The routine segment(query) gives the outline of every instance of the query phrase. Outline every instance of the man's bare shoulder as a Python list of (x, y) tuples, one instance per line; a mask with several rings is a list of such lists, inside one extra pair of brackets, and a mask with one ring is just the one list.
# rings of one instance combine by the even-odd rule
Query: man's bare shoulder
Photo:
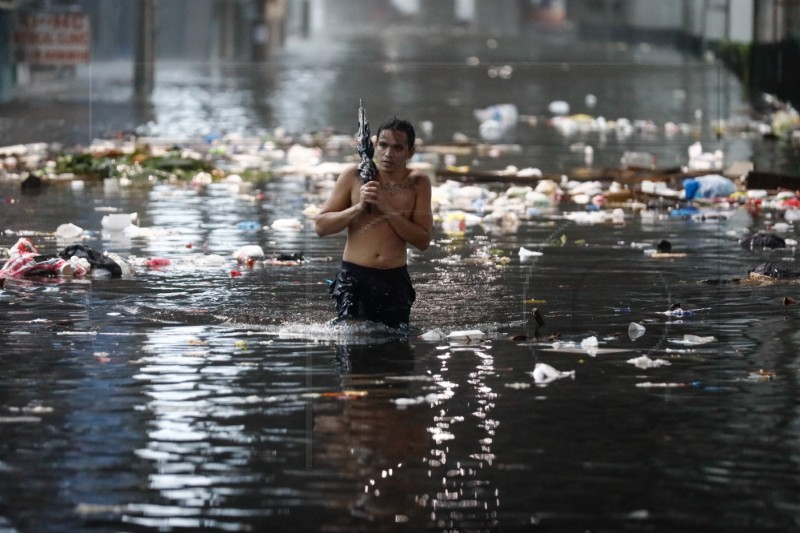
[(339, 179), (346, 179), (351, 180), (357, 176), (358, 176), (358, 168), (356, 164), (351, 164), (344, 167), (339, 176)]
[(429, 187), (431, 184), (429, 175), (425, 172), (421, 170), (413, 170), (408, 174), (407, 180), (412, 186), (417, 187), (421, 185)]

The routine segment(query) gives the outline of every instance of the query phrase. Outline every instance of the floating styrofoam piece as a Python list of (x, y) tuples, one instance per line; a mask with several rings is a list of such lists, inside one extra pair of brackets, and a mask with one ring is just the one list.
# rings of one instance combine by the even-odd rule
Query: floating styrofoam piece
[(535, 366), (534, 371), (530, 373), (533, 377), (535, 382), (538, 384), (546, 384), (556, 380), (568, 377), (574, 378), (575, 374), (575, 371), (559, 371), (550, 365), (543, 363), (537, 363)]
[(400, 408), (401, 408), (413, 405), (418, 405), (424, 403), (436, 403), (440, 399), (438, 394), (434, 393), (430, 393), (425, 396), (418, 396), (413, 398), (409, 397), (403, 397), (392, 400), (393, 403)]
[(121, 231), (131, 225), (138, 217), (138, 213), (112, 213), (104, 216), (101, 221), (102, 228), (109, 231)]
[(265, 256), (264, 252), (261, 246), (257, 245), (246, 245), (241, 247), (236, 251), (234, 252), (233, 257), (239, 262), (246, 262), (250, 260), (256, 260), (263, 259)]
[(299, 220), (295, 218), (281, 218), (283, 219), (278, 219), (273, 222), (270, 227), (275, 230), (284, 231), (297, 231), (303, 229), (303, 223)]
[(80, 227), (70, 222), (71, 223), (67, 223), (59, 225), (56, 230), (56, 236), (63, 239), (74, 239), (78, 237), (82, 234), (84, 230)]
[(581, 341), (581, 347), (584, 349), (592, 348), (596, 348), (598, 345), (598, 340), (595, 336), (591, 336)]
[(543, 255), (542, 252), (530, 250), (523, 247), (520, 247), (518, 254), (521, 259), (524, 259), (532, 257), (538, 257)]
[(627, 362), (634, 365), (639, 368), (643, 369), (647, 369), (652, 368), (663, 366), (668, 366), (672, 364), (664, 359), (650, 359), (647, 355), (643, 355), (636, 358), (628, 359)]
[(591, 336), (581, 341), (581, 348), (586, 351), (589, 356), (594, 357), (597, 355), (598, 345), (598, 341), (595, 336)]
[(485, 333), (479, 330), (456, 330), (458, 331), (453, 331), (447, 335), (447, 339), (452, 341), (463, 342), (476, 342), (481, 340), (485, 337)]
[(227, 260), (222, 256), (218, 254), (210, 254), (197, 257), (194, 261), (195, 265), (200, 266), (212, 267), (219, 266), (226, 264)]
[(438, 329), (434, 329), (426, 332), (419, 336), (419, 339), (427, 341), (437, 341), (445, 339), (445, 333)]
[(569, 104), (565, 101), (561, 100), (556, 100), (551, 102), (548, 106), (548, 111), (555, 115), (565, 115), (570, 112), (570, 108)]
[(129, 238), (145, 238), (179, 234), (182, 232), (177, 229), (158, 227), (143, 227), (131, 224), (122, 230), (122, 235)]
[(678, 339), (670, 341), (678, 344), (697, 345), (702, 344), (706, 344), (712, 342), (717, 339), (713, 336), (700, 336), (689, 334), (685, 334), (683, 339)]

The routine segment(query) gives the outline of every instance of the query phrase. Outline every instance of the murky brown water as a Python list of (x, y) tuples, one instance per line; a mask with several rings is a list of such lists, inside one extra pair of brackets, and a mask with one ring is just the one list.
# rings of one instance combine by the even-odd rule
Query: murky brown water
[[(796, 285), (706, 284), (701, 280), (738, 278), (767, 258), (791, 269), (795, 249), (753, 254), (738, 249), (736, 238), (767, 225), (739, 210), (723, 221), (647, 220), (629, 214), (624, 225), (581, 225), (548, 210), (523, 222), (515, 233), (502, 233), (478, 226), (462, 238), (438, 232), (432, 248), (409, 259), (418, 294), (408, 337), (367, 329), (343, 332), (324, 326), (334, 311), (324, 282), (335, 274), (343, 239), (317, 239), (309, 225), (297, 232), (241, 229), (238, 223), (301, 216), (307, 193), (305, 180), (289, 177), (267, 184), (263, 200), (221, 184), (203, 188), (167, 186), (118, 188), (111, 182), (76, 189), (60, 184), (37, 196), (21, 196), (15, 183), (0, 182), (2, 247), (17, 241), (15, 231), (51, 232), (69, 220), (92, 232), (87, 244), (126, 255), (170, 257), (172, 266), (141, 270), (131, 279), (57, 282), (9, 282), (0, 294), (0, 432), (0, 530), (17, 531), (395, 531), (791, 531), (799, 527), (797, 306), (783, 306), (784, 296), (797, 297)], [(603, 114), (690, 122), (697, 104), (711, 113), (728, 94), (730, 110), (741, 103), (736, 83), (718, 69), (655, 50), (649, 60), (630, 55), (583, 62), (569, 46), (528, 56), (518, 47), (487, 51), (466, 45), (422, 56), (407, 39), (378, 48), (341, 45), (266, 69), (264, 77), (249, 77), (229, 65), (215, 76), (207, 66), (163, 74), (152, 105), (162, 134), (173, 135), (230, 129), (352, 127), (354, 93), (364, 97), (374, 118), (395, 112), (434, 122), (434, 139), (478, 130), (471, 109), (512, 100), (523, 113), (539, 114), (551, 99), (580, 101), (591, 90)], [(564, 170), (576, 164), (571, 142), (541, 126), (520, 126), (511, 134), (523, 151), (500, 159), (482, 158), (476, 164)], [(233, 259), (218, 267), (198, 267), (195, 258), (214, 253), (226, 256), (244, 244), (260, 244), (268, 255), (301, 250), (309, 260), (303, 266), (259, 266), (232, 279)], [(653, 150), (661, 160), (681, 160), (693, 139), (658, 136), (600, 141), (590, 136), (599, 161), (616, 162), (624, 149)], [(100, 233), (105, 207), (139, 214), (141, 226), (165, 230), (152, 237), (127, 239)], [(482, 330), (487, 336), (478, 343), (425, 342), (416, 335), (431, 330)], [(663, 239), (688, 256), (654, 260), (633, 244)], [(537, 387), (531, 375), (538, 362), (576, 375)], [(768, 154), (777, 149), (732, 138), (719, 142), (729, 152)], [(123, 95), (116, 104), (97, 88), (90, 101), (93, 109), (129, 108)], [(515, 65), (511, 79), (489, 78), (484, 68), (496, 62)], [(641, 370), (627, 360), (644, 355), (671, 365)], [(32, 236), (43, 251), (53, 253), (62, 245), (51, 235)], [(95, 130), (119, 127), (111, 116), (92, 114)], [(715, 338), (707, 344), (684, 345), (685, 334)], [(520, 261), (520, 246), (543, 251), (543, 256)], [(691, 313), (679, 318), (663, 314), (676, 302)], [(468, 67), (462, 58), (486, 53), (480, 68)], [(645, 335), (631, 341), (629, 323), (645, 325)], [(590, 337), (598, 338), (598, 354), (580, 347)], [(541, 309), (546, 324), (536, 331), (533, 308)], [(762, 369), (774, 379), (754, 377)]]

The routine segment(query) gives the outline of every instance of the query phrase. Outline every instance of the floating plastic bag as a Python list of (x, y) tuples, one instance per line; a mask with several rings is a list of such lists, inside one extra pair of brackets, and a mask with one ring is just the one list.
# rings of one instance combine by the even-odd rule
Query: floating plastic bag
[(663, 366), (668, 366), (672, 364), (668, 361), (663, 359), (650, 359), (647, 355), (643, 355), (639, 357), (627, 360), (627, 362), (634, 365), (639, 368), (643, 369), (647, 369), (652, 368)]
[(535, 366), (534, 371), (530, 373), (533, 377), (535, 382), (538, 384), (546, 384), (556, 380), (568, 377), (574, 378), (575, 374), (575, 371), (559, 371), (550, 365), (543, 363), (537, 363)]
[(683, 339), (673, 339), (669, 341), (676, 344), (695, 345), (706, 344), (714, 341), (716, 337), (712, 336), (701, 336), (686, 334)]
[(597, 337), (593, 336), (582, 340), (580, 345), (582, 349), (586, 350), (589, 356), (594, 357), (596, 356), (598, 347), (598, 342)]

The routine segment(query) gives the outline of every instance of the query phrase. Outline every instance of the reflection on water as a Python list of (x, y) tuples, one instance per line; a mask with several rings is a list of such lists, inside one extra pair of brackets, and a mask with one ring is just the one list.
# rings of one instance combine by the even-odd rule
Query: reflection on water
[[(142, 224), (170, 232), (115, 241), (99, 233), (101, 212), (84, 213), (90, 244), (140, 258), (156, 255), (172, 258), (170, 266), (140, 269), (134, 278), (114, 280), (10, 281), (0, 294), (0, 334), (3, 340), (0, 416), (3, 432), (0, 475), (7, 505), (1, 513), (9, 527), (42, 531), (139, 529), (298, 530), (496, 530), (548, 524), (553, 528), (622, 530), (739, 529), (747, 516), (759, 516), (768, 479), (770, 514), (748, 530), (782, 531), (797, 522), (794, 444), (798, 442), (795, 310), (781, 303), (795, 286), (699, 282), (737, 278), (768, 255), (772, 261), (792, 261), (793, 248), (758, 254), (740, 250), (733, 236), (753, 230), (747, 216), (700, 223), (682, 220), (630, 220), (624, 226), (582, 225), (549, 216), (522, 221), (514, 234), (476, 226), (464, 236), (439, 234), (429, 251), (411, 256), (409, 266), (419, 296), (408, 335), (367, 328), (342, 329), (325, 325), (334, 313), (325, 282), (338, 268), (342, 238), (317, 239), (308, 225), (292, 233), (240, 228), (237, 221), (297, 215), (298, 207), (279, 199), (297, 197), (298, 183), (291, 178), (268, 185), (275, 205), (264, 206), (236, 189), (158, 186), (146, 191), (108, 191), (90, 187), (79, 194), (86, 205), (115, 206), (139, 213)], [(242, 244), (260, 244), (267, 255), (301, 246), (309, 259), (304, 265), (237, 265), (230, 253)], [(31, 230), (52, 230), (54, 220), (70, 214), (74, 190), (50, 190), (35, 202), (63, 207), (28, 223)], [(487, 335), (476, 344), (419, 340), (420, 332), (480, 329)], [(689, 257), (654, 260), (630, 244), (667, 238)], [(577, 375), (538, 387), (530, 373), (539, 361)], [(643, 354), (671, 365), (643, 370), (627, 362)], [(222, 264), (200, 268), (195, 261), (213, 252), (225, 257)], [(42, 234), (33, 238), (46, 253), (57, 248), (55, 238)], [(543, 256), (521, 260), (516, 253), (520, 246), (542, 249)], [(8, 204), (6, 224), (32, 203)], [(632, 341), (627, 333), (630, 322), (642, 323), (646, 333)], [(714, 337), (707, 345), (685, 345), (685, 335)], [(582, 339), (597, 337), (598, 352), (581, 349)], [(677, 302), (688, 312), (683, 317), (664, 314)], [(734, 513), (719, 494), (739, 502)], [(532, 319), (534, 308), (541, 310), (544, 326)]]

